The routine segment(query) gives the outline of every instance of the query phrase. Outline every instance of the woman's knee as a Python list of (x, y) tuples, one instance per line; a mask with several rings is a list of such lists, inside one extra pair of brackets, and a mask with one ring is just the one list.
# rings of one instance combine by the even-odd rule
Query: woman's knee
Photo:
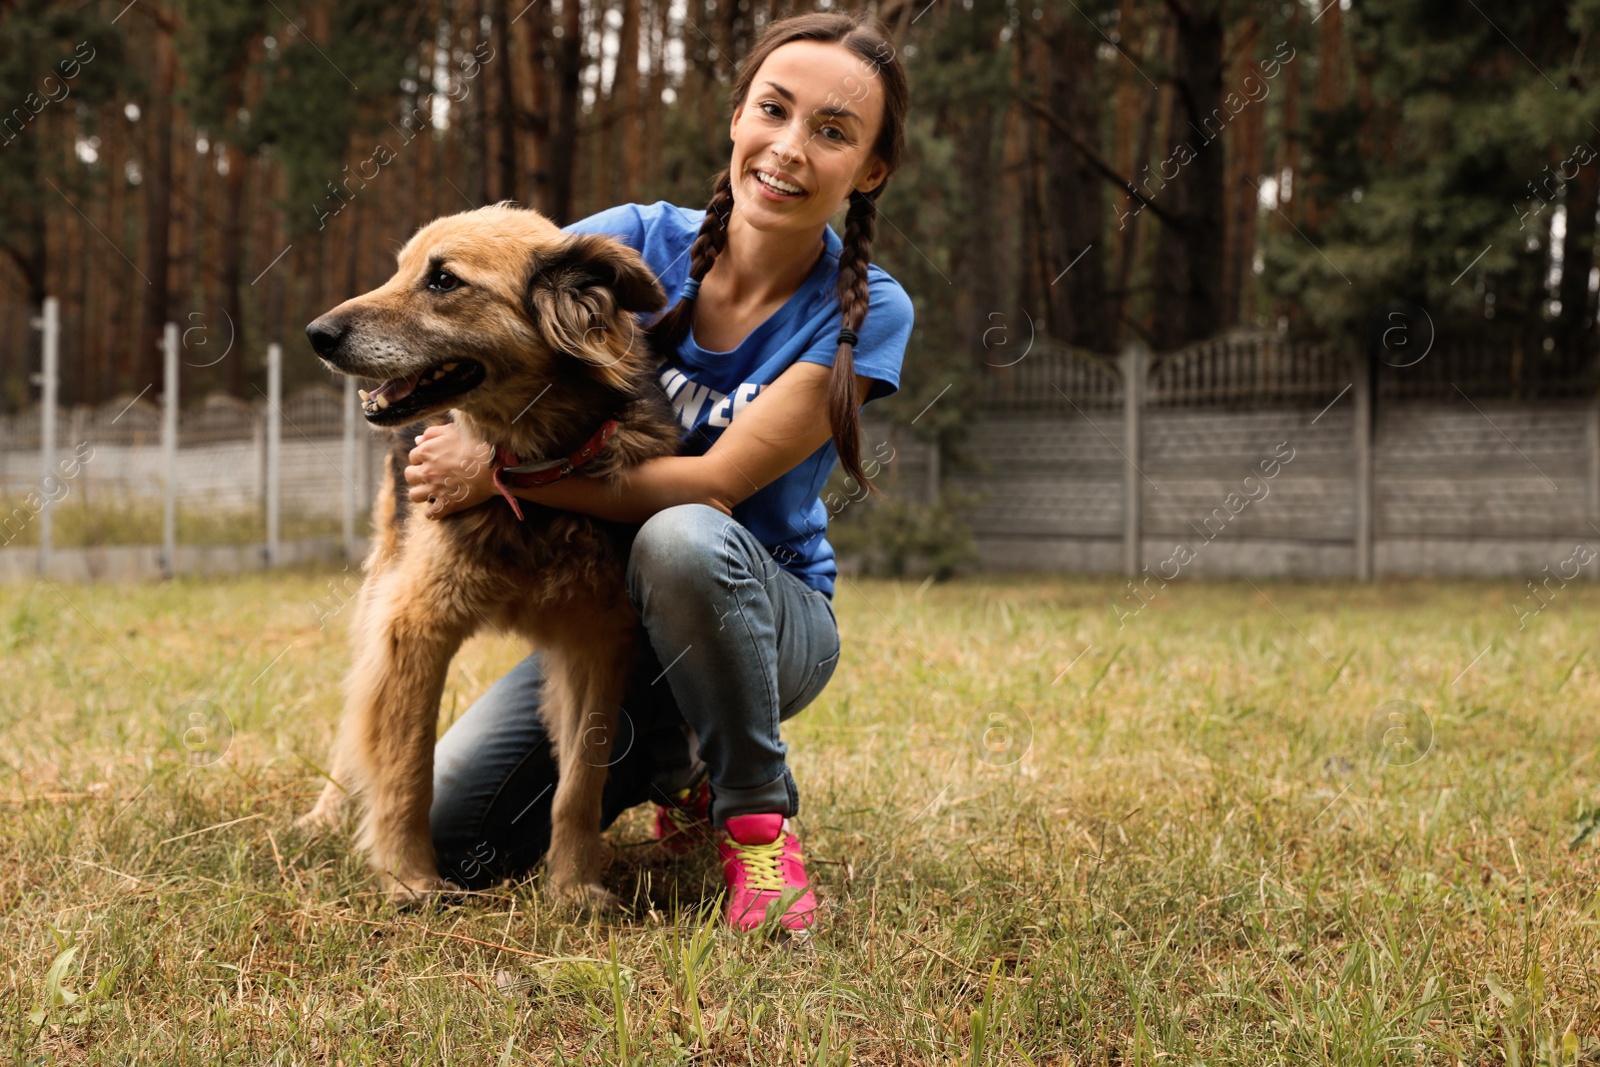
[(700, 587), (709, 577), (716, 576), (723, 557), (727, 528), (736, 523), (726, 514), (708, 505), (695, 503), (673, 506), (657, 512), (642, 524), (633, 541), (627, 569), (628, 584), (637, 601), (644, 586)]

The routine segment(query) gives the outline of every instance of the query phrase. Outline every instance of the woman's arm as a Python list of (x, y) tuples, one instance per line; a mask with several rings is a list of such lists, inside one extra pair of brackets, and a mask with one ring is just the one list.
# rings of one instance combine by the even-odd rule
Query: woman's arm
[[(797, 362), (756, 395), (703, 456), (662, 456), (631, 467), (612, 485), (582, 477), (571, 477), (538, 489), (512, 488), (516, 496), (542, 505), (620, 522), (641, 523), (659, 510), (685, 503), (704, 503), (730, 514), (732, 508), (800, 463), (830, 438), (826, 407), (829, 366)], [(425, 512), (434, 519), (480, 504), (496, 495), (486, 445), (466, 438), (452, 425), (428, 427), (411, 453), (405, 475), (411, 501), (423, 505), (431, 496), (437, 502)], [(858, 395), (865, 398), (873, 379), (857, 374)]]

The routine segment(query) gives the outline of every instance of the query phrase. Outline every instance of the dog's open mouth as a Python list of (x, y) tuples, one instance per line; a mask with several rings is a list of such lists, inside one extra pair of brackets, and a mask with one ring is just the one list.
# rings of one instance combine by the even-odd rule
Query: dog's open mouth
[(361, 391), (364, 416), (372, 423), (390, 425), (408, 421), (436, 405), (472, 390), (485, 379), (485, 367), (472, 359), (445, 362), (404, 377), (386, 380), (369, 392)]

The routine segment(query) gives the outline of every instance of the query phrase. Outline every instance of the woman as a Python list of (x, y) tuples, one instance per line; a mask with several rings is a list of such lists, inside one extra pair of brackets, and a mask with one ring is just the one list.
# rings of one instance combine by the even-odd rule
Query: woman
[[(814, 928), (816, 904), (788, 818), (799, 810), (778, 724), (813, 700), (831, 677), (840, 649), (831, 600), (836, 569), (819, 494), (837, 459), (860, 482), (859, 405), (895, 391), (913, 312), (903, 288), (870, 261), (877, 199), (902, 156), (907, 95), (905, 74), (880, 23), (860, 15), (813, 13), (773, 23), (747, 58), (732, 96), (732, 157), (703, 213), (661, 203), (615, 207), (566, 227), (569, 232), (612, 233), (640, 252), (676, 303), (648, 329), (648, 341), (663, 361), (661, 380), (685, 428), (683, 454), (640, 463), (616, 491), (579, 477), (513, 493), (538, 504), (640, 525), (629, 556), (628, 588), (649, 640), (630, 678), (605, 799), (605, 826), (627, 807), (654, 798), (663, 850), (680, 853), (700, 838), (716, 838), (728, 885), (726, 918), (735, 929), (753, 929), (768, 917), (791, 932)], [(530, 869), (547, 847), (555, 768), (538, 714), (541, 679), (536, 652), (501, 679), (437, 743), (432, 829), (443, 876), (472, 887)], [(494, 498), (487, 446), (443, 425), (420, 435), (406, 471), (411, 497), (435, 518)], [(848, 200), (844, 240), (826, 222)]]

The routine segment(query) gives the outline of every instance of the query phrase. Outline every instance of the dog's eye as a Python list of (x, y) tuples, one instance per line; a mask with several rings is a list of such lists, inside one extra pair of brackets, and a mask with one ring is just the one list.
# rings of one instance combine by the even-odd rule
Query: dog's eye
[(427, 279), (427, 287), (431, 290), (438, 292), (448, 292), (460, 287), (462, 283), (460, 279), (446, 270), (440, 268), (434, 270)]

